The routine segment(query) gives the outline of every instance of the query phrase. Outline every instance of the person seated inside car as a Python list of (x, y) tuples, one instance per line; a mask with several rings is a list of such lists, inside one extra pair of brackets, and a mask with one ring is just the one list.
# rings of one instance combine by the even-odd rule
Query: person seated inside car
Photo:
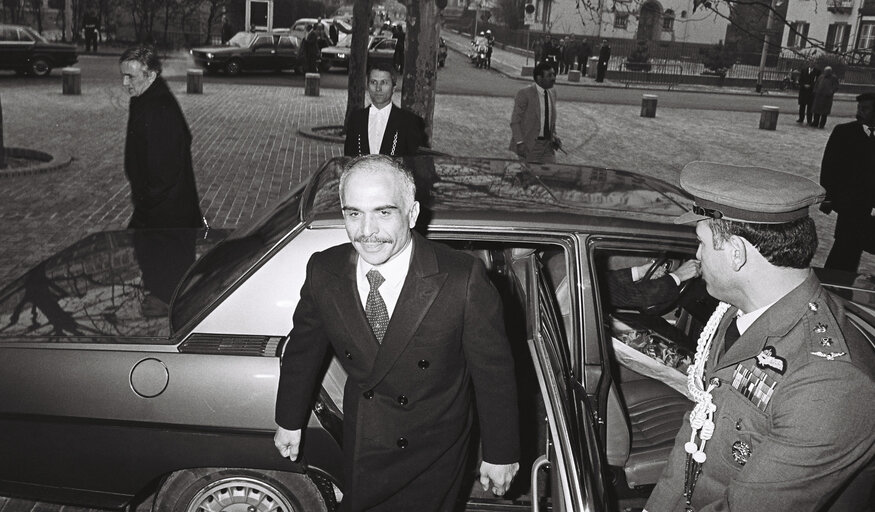
[(607, 289), (607, 296), (611, 306), (617, 308), (645, 309), (650, 308), (661, 309), (677, 302), (679, 298), (679, 292), (683, 283), (700, 275), (700, 264), (698, 260), (691, 259), (684, 262), (675, 269), (670, 271), (670, 262), (658, 265), (655, 259), (645, 264), (605, 272), (605, 282)]

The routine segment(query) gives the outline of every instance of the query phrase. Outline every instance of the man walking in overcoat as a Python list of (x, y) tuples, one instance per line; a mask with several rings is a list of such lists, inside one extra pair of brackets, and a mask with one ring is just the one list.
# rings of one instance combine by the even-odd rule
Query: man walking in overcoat
[(857, 96), (857, 112), (855, 121), (835, 126), (826, 145), (822, 161), (820, 182), (826, 190), (826, 201), (821, 210), (830, 213), (833, 209), (838, 213), (834, 243), (825, 263), (824, 267), (851, 272), (857, 272), (863, 251), (875, 254), (875, 92), (868, 92)]
[(412, 112), (394, 105), (392, 99), (397, 79), (396, 71), (390, 66), (376, 66), (369, 69), (367, 87), (371, 105), (367, 107), (353, 111), (349, 117), (343, 153), (347, 156), (357, 156), (371, 154), (382, 154), (392, 156), (414, 156), (419, 148), (429, 146), (424, 120)]
[(191, 134), (183, 113), (161, 74), (162, 65), (154, 49), (146, 45), (127, 49), (120, 57), (120, 71), (123, 77), (123, 84), (130, 97), (129, 115), (125, 148), (125, 173), (130, 183), (133, 213), (128, 227), (133, 229), (154, 228), (199, 228), (203, 222), (191, 159)]
[(281, 455), (295, 460), (300, 450), (302, 428), (306, 426), (325, 353), (331, 347), (349, 375), (344, 392), (344, 433), (343, 440), (345, 485), (341, 511), (452, 511), (464, 483), (475, 399), (482, 443), (481, 486), (501, 496), (507, 489), (519, 467), (517, 399), (513, 360), (505, 331), (500, 298), (479, 260), (428, 240), (412, 231), (419, 213), (412, 174), (388, 156), (368, 155), (348, 163), (339, 181), (344, 224), (351, 242), (311, 256), (293, 321), (293, 327), (282, 361), (276, 409), (277, 431), (274, 442)]
[(799, 80), (798, 78), (799, 89), (798, 96), (799, 116), (796, 122), (801, 123), (805, 122), (809, 125), (812, 125), (812, 105), (814, 98), (813, 89), (815, 81), (819, 75), (819, 71), (810, 62), (800, 69)]
[(548, 163), (555, 162), (555, 149), (561, 148), (561, 141), (556, 134), (556, 93), (553, 87), (556, 75), (553, 67), (548, 61), (542, 61), (534, 66), (533, 77), (535, 83), (520, 90), (516, 93), (510, 124), (512, 134), (509, 149), (527, 162), (536, 163)]
[[(665, 470), (647, 504), (647, 512), (680, 512), (755, 511), (790, 512), (863, 510), (872, 486), (873, 471), (863, 472), (875, 457), (875, 419), (870, 406), (875, 398), (875, 351), (846, 317), (845, 307), (823, 288), (809, 265), (817, 246), (815, 226), (807, 211), (825, 195), (821, 187), (805, 178), (768, 169), (695, 161), (682, 170), (679, 183), (696, 200), (692, 210), (675, 221), (679, 223), (695, 223), (699, 245), (697, 255), (709, 294), (721, 302), (703, 330), (687, 382), (696, 407), (686, 416)], [(854, 503), (851, 491), (863, 490)], [(852, 485), (839, 497), (848, 481)]]
[(604, 39), (600, 48), (597, 64), (596, 82), (602, 83), (604, 80), (608, 66), (611, 54), (611, 48), (607, 40)]

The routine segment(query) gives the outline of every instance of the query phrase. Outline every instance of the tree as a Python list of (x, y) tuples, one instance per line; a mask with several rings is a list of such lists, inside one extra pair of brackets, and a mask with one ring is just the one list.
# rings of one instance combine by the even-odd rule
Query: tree
[(4, 144), (3, 131), (2, 101), (0, 101), (0, 169), (4, 169), (7, 168), (6, 153)]
[(407, 4), (407, 29), (402, 94), (402, 106), (416, 113), (425, 119), (427, 134), (431, 140), (435, 99), (437, 72), (437, 56), (440, 24), (439, 13), (435, 0), (410, 0)]
[(372, 0), (355, 0), (353, 7), (353, 18), (351, 46), (349, 68), (347, 108), (344, 118), (344, 134), (347, 125), (347, 121), (353, 111), (364, 106), (366, 87), (367, 46), (369, 35), (369, 23), (372, 5)]
[[(221, 8), (227, 3), (226, 0), (205, 0), (209, 9), (206, 24), (206, 33), (204, 43), (207, 44), (211, 42), (213, 24), (216, 19)], [(195, 2), (199, 4), (199, 1)]]

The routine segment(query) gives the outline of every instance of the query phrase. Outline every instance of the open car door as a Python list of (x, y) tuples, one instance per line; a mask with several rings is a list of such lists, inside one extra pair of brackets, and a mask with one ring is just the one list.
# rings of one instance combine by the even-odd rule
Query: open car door
[(534, 462), (531, 473), (532, 483), (532, 511), (550, 510), (563, 512), (608, 511), (604, 495), (593, 416), (585, 396), (578, 398), (572, 375), (568, 347), (561, 328), (554, 297), (541, 271), (536, 253), (514, 262), (514, 270), (526, 294), (527, 342), (545, 407), (547, 428), (546, 444), (540, 457)]

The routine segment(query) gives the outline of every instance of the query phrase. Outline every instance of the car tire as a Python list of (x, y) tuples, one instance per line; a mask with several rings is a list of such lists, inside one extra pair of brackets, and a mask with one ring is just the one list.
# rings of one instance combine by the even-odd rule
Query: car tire
[(239, 59), (232, 59), (225, 64), (225, 70), (228, 75), (234, 76), (238, 75), (241, 71), (241, 63)]
[(31, 61), (29, 69), (30, 74), (39, 77), (44, 77), (50, 74), (52, 69), (50, 63), (46, 58), (40, 57), (36, 57)]
[(238, 509), (244, 509), (253, 512), (328, 512), (326, 502), (315, 483), (307, 475), (292, 473), (238, 469), (199, 468), (179, 471), (170, 475), (161, 487), (153, 506), (153, 512), (231, 512)]

